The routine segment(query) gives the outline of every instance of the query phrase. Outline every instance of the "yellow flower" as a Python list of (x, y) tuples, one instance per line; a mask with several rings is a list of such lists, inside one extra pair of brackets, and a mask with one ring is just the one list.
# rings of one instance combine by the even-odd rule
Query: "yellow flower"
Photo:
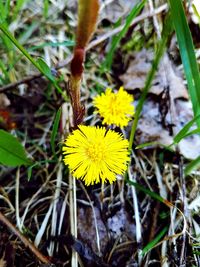
[(122, 135), (112, 130), (106, 130), (106, 128), (100, 128), (93, 126), (88, 126), (80, 125), (78, 129), (74, 130), (71, 135), (69, 135), (65, 141), (65, 146), (63, 147), (64, 161), (65, 165), (68, 165), (70, 170), (75, 178), (84, 180), (86, 185), (92, 185), (101, 181), (104, 183), (107, 179), (111, 183), (116, 180), (116, 174), (122, 174), (126, 171), (127, 167), (127, 161), (129, 160), (128, 151), (128, 140), (124, 139)]
[(94, 98), (94, 102), (93, 100), (94, 105), (97, 109), (96, 113), (99, 113), (102, 118), (103, 116), (103, 123), (109, 125), (113, 124), (122, 128), (128, 125), (128, 123), (131, 119), (134, 114), (134, 107), (132, 104), (133, 100), (134, 100), (133, 96), (129, 94), (125, 91), (123, 87), (120, 87), (119, 91), (116, 93), (112, 92), (112, 88), (107, 88), (105, 92), (98, 96)]

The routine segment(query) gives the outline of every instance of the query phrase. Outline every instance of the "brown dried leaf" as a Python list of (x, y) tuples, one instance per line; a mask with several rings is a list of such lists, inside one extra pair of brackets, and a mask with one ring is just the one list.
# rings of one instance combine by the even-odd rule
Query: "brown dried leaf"
[[(77, 218), (78, 224), (78, 233), (79, 239), (83, 242), (87, 244), (92, 248), (93, 252), (98, 254), (97, 242), (94, 215), (92, 211), (92, 208), (88, 207), (83, 207), (85, 208), (78, 208), (78, 220)], [(101, 218), (100, 212), (98, 208), (94, 207), (97, 225), (99, 235), (101, 251), (104, 252), (108, 241), (108, 237), (106, 228)]]
[(121, 208), (120, 210), (116, 212), (116, 214), (109, 218), (107, 222), (107, 226), (109, 230), (112, 234), (115, 239), (120, 237), (122, 234), (126, 234), (130, 239), (134, 240), (135, 238), (135, 225), (133, 221), (131, 221), (131, 219), (130, 215), (126, 212), (124, 208)]
[[(155, 77), (153, 81), (150, 93), (155, 95), (157, 97), (153, 97), (150, 94), (145, 103), (143, 109), (138, 125), (136, 139), (137, 144), (141, 144), (151, 142), (157, 142), (165, 145), (169, 145), (173, 143), (173, 136), (181, 130), (183, 126), (193, 118), (193, 113), (191, 103), (188, 96), (188, 93), (183, 80), (176, 67), (172, 65), (172, 63), (166, 54), (162, 59)], [(120, 78), (123, 82), (125, 88), (131, 90), (138, 89), (142, 90), (145, 84), (146, 78), (151, 67), (153, 58), (153, 52), (145, 49), (134, 54), (134, 59), (130, 61), (129, 66), (125, 74), (121, 75)], [(200, 137), (197, 135), (193, 135), (181, 141), (179, 144), (180, 153), (185, 157), (191, 159), (196, 158), (200, 153)]]
[[(175, 73), (175, 68), (172, 64), (169, 58), (165, 55), (159, 66), (157, 73), (151, 87), (150, 92), (156, 95), (160, 95), (167, 86), (169, 86), (171, 94), (174, 99), (179, 98), (183, 98), (188, 99), (188, 93), (186, 88), (181, 77), (177, 75), (177, 69)], [(141, 91), (144, 86), (146, 78), (149, 71), (151, 67), (153, 58), (153, 52), (145, 49), (134, 54), (134, 59), (130, 61), (129, 66), (126, 72), (122, 75), (120, 77), (123, 83), (124, 87), (128, 90), (140, 89)], [(165, 78), (167, 75), (167, 79)]]
[(1, 93), (0, 96), (0, 109), (3, 109), (10, 105), (10, 101), (4, 93)]
[[(155, 101), (148, 98), (143, 107), (143, 111), (140, 119), (138, 123), (136, 138), (137, 144), (141, 144), (151, 142), (156, 142), (160, 143), (164, 145), (169, 145), (173, 143), (173, 136), (171, 136), (168, 128), (163, 126), (161, 122), (161, 117), (160, 113), (159, 108), (160, 103)], [(193, 117), (193, 113), (191, 104), (189, 101), (179, 100), (181, 99), (175, 101), (174, 109), (177, 117), (172, 119), (170, 111), (167, 114), (165, 120), (167, 125), (175, 124), (176, 132), (180, 131), (185, 124), (190, 121)], [(181, 154), (185, 157), (189, 159), (195, 159), (200, 153), (200, 139), (199, 135), (193, 135), (182, 140), (179, 144), (179, 149)]]
[(101, 0), (101, 8), (103, 7), (105, 8), (101, 9), (102, 11), (100, 15), (101, 21), (102, 19), (106, 19), (108, 20), (112, 23), (115, 23), (122, 17), (126, 18), (127, 15), (130, 11), (139, 1), (140, 0), (123, 0), (119, 1), (113, 0), (115, 1), (108, 1), (106, 4), (106, 1)]

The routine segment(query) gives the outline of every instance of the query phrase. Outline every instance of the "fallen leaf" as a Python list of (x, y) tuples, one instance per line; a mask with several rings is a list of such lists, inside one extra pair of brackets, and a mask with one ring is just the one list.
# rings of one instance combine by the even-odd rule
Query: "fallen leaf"
[[(149, 92), (156, 95), (159, 95), (164, 91), (162, 90), (168, 86), (173, 93), (173, 99), (180, 98), (188, 99), (188, 93), (180, 73), (178, 76), (178, 71), (175, 67), (170, 60), (166, 54), (160, 64), (157, 72), (153, 81), (152, 86)], [(123, 85), (126, 90), (131, 90), (138, 89), (142, 90), (144, 87), (147, 75), (151, 67), (154, 54), (153, 52), (149, 50), (144, 49), (141, 51), (133, 54), (133, 60), (130, 61), (129, 66), (127, 70), (124, 74), (119, 77), (123, 83)], [(167, 79), (165, 78), (167, 75)]]
[[(78, 208), (78, 217), (77, 222), (78, 220), (78, 235), (80, 240), (84, 243), (89, 245), (93, 251), (94, 253), (98, 254), (97, 241), (95, 222), (94, 215), (91, 207), (85, 207), (83, 208)], [(95, 214), (98, 231), (100, 242), (101, 251), (102, 253), (105, 251), (108, 241), (108, 236), (106, 228), (101, 218), (100, 212), (98, 208), (94, 207)]]
[(139, 2), (138, 0), (134, 0), (112, 1), (107, 1), (108, 2), (106, 5), (106, 1), (105, 1), (101, 0), (101, 7), (102, 13), (101, 11), (100, 16), (101, 20), (106, 19), (113, 23), (117, 22), (119, 19), (120, 18), (124, 16), (125, 17), (135, 5)]
[(7, 96), (3, 93), (0, 93), (0, 109), (3, 109), (9, 106), (10, 105), (10, 101)]
[[(138, 0), (109, 0), (111, 1), (100, 0), (100, 10), (99, 19), (100, 21), (104, 19), (106, 19), (112, 23), (116, 23), (121, 17), (126, 17), (126, 16), (130, 11), (133, 7), (135, 5), (140, 1)], [(71, 0), (69, 1), (68, 2), (68, 10), (74, 14), (77, 10), (77, 1)]]
[[(166, 125), (170, 127), (168, 128), (163, 126), (161, 122), (161, 117), (159, 105), (160, 105), (159, 101), (154, 100), (148, 98), (144, 104), (142, 113), (138, 124), (136, 136), (136, 145), (152, 142), (156, 142), (162, 144), (166, 146), (173, 143), (173, 135), (170, 134), (169, 128), (172, 127), (176, 129), (176, 133), (181, 130), (186, 123), (190, 121), (193, 117), (193, 113), (192, 109), (191, 102), (178, 99), (175, 102), (174, 109), (175, 107), (176, 117), (174, 121), (169, 110), (167, 114), (165, 120)], [(194, 159), (200, 155), (200, 138), (198, 134), (187, 137), (180, 141), (179, 146), (180, 153), (186, 158), (190, 159)]]
[[(193, 118), (193, 112), (191, 102), (189, 99), (188, 93), (182, 77), (177, 68), (172, 63), (168, 56), (165, 54), (159, 65), (159, 67), (154, 79), (147, 98), (144, 104), (140, 119), (138, 123), (136, 138), (136, 144), (138, 145), (151, 142), (154, 142), (162, 144), (166, 146), (173, 143), (173, 136), (179, 132), (185, 124)], [(152, 64), (153, 56), (153, 52), (145, 49), (134, 54), (133, 60), (131, 60), (127, 71), (119, 77), (123, 82), (123, 86), (128, 90), (133, 90), (133, 95), (136, 88), (142, 90), (144, 87), (147, 76)], [(186, 158), (191, 159), (195, 159), (200, 153), (200, 139), (199, 135), (192, 135), (182, 140), (179, 144), (180, 153)], [(137, 100), (134, 104), (137, 105)]]
[(114, 238), (115, 239), (119, 238), (122, 234), (126, 234), (126, 236), (133, 240), (135, 239), (135, 225), (133, 221), (131, 221), (131, 218), (124, 208), (121, 208), (120, 210), (115, 213), (112, 217), (108, 218), (107, 225), (108, 229)]

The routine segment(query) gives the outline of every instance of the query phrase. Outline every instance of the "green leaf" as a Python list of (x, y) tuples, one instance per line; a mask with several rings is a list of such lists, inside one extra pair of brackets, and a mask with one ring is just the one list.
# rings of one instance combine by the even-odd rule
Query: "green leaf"
[(58, 131), (59, 123), (61, 115), (61, 110), (62, 112), (61, 108), (59, 108), (56, 114), (54, 122), (51, 136), (51, 140), (50, 141), (53, 154), (55, 154), (55, 139)]
[(200, 166), (200, 156), (198, 157), (192, 161), (188, 164), (186, 166), (184, 171), (185, 175), (189, 175), (191, 172), (199, 168)]
[[(186, 18), (183, 7), (182, 0), (169, 0), (171, 12), (172, 19), (176, 33), (178, 43), (179, 47), (185, 74), (187, 81), (188, 87), (192, 102), (194, 115), (197, 116), (200, 114), (200, 78), (198, 66), (197, 61), (195, 55), (194, 47), (191, 34)], [(198, 127), (200, 127), (200, 119), (198, 119), (197, 122)]]
[(21, 52), (38, 70), (42, 73), (43, 73), (42, 69), (40, 67), (32, 57), (26, 50), (17, 40), (7, 28), (4, 24), (0, 24), (0, 29), (10, 40)]
[(200, 115), (198, 115), (198, 116), (194, 118), (185, 125), (176, 135), (173, 139), (174, 139), (174, 143), (176, 143), (176, 144), (180, 142), (184, 137), (186, 137), (189, 130), (192, 126), (200, 117)]
[(43, 71), (44, 74), (50, 81), (55, 82), (56, 82), (55, 78), (52, 74), (51, 69), (42, 58), (38, 58), (36, 62), (38, 63), (40, 67)]
[(14, 136), (7, 132), (3, 130), (0, 130), (0, 162), (5, 165), (14, 167), (22, 165), (29, 165), (32, 163), (30, 159), (28, 159), (24, 148), (18, 140)]

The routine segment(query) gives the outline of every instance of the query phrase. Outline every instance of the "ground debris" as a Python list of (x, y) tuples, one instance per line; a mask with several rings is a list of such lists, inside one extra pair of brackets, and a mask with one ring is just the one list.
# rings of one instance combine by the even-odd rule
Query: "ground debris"
[[(151, 88), (149, 92), (153, 94), (158, 95), (162, 94), (164, 88), (169, 87), (172, 93), (173, 99), (181, 98), (188, 99), (188, 93), (186, 88), (182, 77), (180, 72), (172, 63), (167, 55), (160, 61), (159, 67), (152, 84)], [(134, 53), (131, 57), (128, 68), (124, 74), (120, 75), (120, 78), (123, 83), (124, 87), (128, 90), (133, 90), (138, 89), (142, 90), (144, 87), (147, 75), (152, 65), (154, 54), (152, 50), (142, 49), (140, 52)]]
[(97, 226), (100, 242), (101, 252), (104, 253), (109, 239), (108, 240), (108, 235), (105, 224), (103, 223), (99, 209), (96, 207), (94, 207), (95, 215), (93, 212), (91, 207), (81, 207), (79, 208), (78, 209), (78, 235), (83, 242), (90, 245), (92, 249), (95, 253), (98, 253), (97, 240), (97, 236), (95, 222), (94, 216), (96, 216), (96, 220)]
[[(184, 81), (179, 71), (175, 68), (167, 55), (165, 55), (160, 64), (155, 78), (146, 100), (144, 104), (142, 113), (138, 124), (136, 138), (137, 145), (138, 144), (153, 142), (165, 145), (167, 146), (173, 143), (173, 138), (183, 127), (187, 123), (193, 118), (193, 113), (191, 101), (189, 99), (187, 90), (184, 84)], [(142, 90), (145, 84), (145, 80), (150, 69), (153, 56), (152, 51), (143, 49), (141, 52), (135, 53), (134, 59), (131, 61), (126, 73), (120, 76), (120, 79), (124, 82), (124, 87), (128, 90), (134, 90), (138, 89)], [(196, 134), (183, 139), (179, 144), (180, 153), (186, 158), (191, 159), (195, 159), (200, 153), (200, 137)]]
[(109, 218), (108, 217), (107, 223), (108, 231), (109, 229), (110, 233), (115, 239), (118, 238), (124, 234), (128, 236), (131, 240), (135, 240), (135, 225), (132, 221), (131, 223), (131, 216), (125, 210), (123, 206), (119, 211), (115, 212), (117, 213), (115, 214)]

